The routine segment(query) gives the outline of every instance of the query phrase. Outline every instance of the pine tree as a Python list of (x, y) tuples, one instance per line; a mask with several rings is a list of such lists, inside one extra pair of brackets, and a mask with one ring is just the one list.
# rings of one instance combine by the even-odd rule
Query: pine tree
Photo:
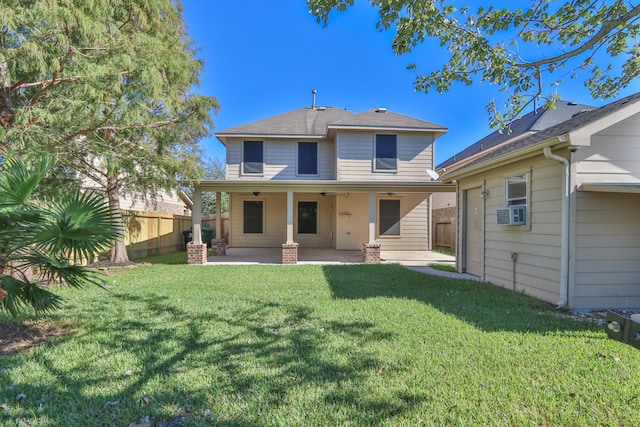
[[(199, 139), (209, 134), (213, 125), (211, 115), (218, 107), (216, 99), (193, 93), (203, 66), (188, 35), (182, 16), (182, 7), (179, 1), (165, 0), (144, 1), (122, 0), (5, 0), (0, 11), (1, 32), (0, 37), (0, 154), (23, 158), (45, 151), (56, 156), (61, 167), (80, 176), (85, 185), (99, 188), (109, 196), (111, 209), (117, 212), (119, 196), (126, 193), (143, 197), (152, 195), (159, 189), (174, 189), (178, 178), (198, 178), (201, 173)], [(128, 261), (122, 238), (113, 250), (112, 261)]]

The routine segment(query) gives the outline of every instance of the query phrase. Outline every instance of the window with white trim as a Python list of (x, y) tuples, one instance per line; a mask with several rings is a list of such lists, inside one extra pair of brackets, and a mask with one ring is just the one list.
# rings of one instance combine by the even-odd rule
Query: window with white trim
[(243, 148), (243, 174), (263, 174), (264, 166), (264, 145), (263, 141), (244, 141)]
[(298, 219), (297, 223), (298, 229), (298, 234), (317, 234), (318, 212), (317, 205), (317, 201), (298, 201)]
[(527, 198), (528, 190), (527, 192), (528, 182), (528, 174), (525, 174), (507, 177), (506, 180), (506, 206), (525, 205), (527, 204)]
[(245, 200), (243, 204), (243, 233), (248, 234), (263, 234), (264, 214), (264, 202), (261, 200)]
[(379, 236), (400, 236), (400, 199), (379, 199), (378, 226), (378, 232)]
[(318, 144), (315, 142), (298, 142), (298, 169), (297, 171), (298, 175), (318, 175)]
[(375, 136), (374, 171), (397, 171), (397, 135), (377, 134)]

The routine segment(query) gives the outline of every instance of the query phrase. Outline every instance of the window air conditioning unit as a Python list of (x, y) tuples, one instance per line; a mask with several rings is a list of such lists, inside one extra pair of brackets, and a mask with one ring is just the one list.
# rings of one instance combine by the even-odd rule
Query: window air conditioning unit
[(497, 209), (496, 213), (498, 225), (526, 225), (526, 205), (514, 205), (506, 208)]

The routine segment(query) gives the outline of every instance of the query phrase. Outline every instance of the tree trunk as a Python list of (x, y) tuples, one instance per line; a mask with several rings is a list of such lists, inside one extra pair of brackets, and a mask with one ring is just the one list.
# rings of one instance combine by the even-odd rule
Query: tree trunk
[(116, 175), (109, 172), (107, 179), (107, 193), (110, 210), (116, 219), (116, 223), (120, 233), (120, 235), (110, 253), (110, 261), (117, 263), (126, 263), (130, 261), (127, 252), (125, 242), (125, 230), (120, 207), (118, 185), (118, 179)]
[(0, 62), (0, 127), (9, 128), (13, 123), (15, 113), (14, 110), (11, 97), (11, 86), (8, 75), (8, 62)]

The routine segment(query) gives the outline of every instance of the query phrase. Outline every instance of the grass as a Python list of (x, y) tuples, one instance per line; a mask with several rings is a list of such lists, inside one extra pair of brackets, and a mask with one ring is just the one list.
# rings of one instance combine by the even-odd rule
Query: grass
[(455, 264), (447, 263), (432, 263), (428, 264), (428, 266), (434, 269), (450, 272), (456, 272)]
[(318, 266), (196, 266), (155, 264), (136, 268), (110, 278), (111, 291), (60, 289), (68, 305), (50, 321), (71, 323), (76, 332), (29, 351), (0, 357), (0, 425), (75, 426), (125, 426), (147, 419), (166, 425), (177, 414), (186, 414), (184, 426), (263, 426), (566, 425), (637, 425), (640, 420), (640, 353), (630, 346), (608, 339), (601, 326), (560, 316), (544, 303), (485, 284), (429, 276), (392, 265)]
[(452, 251), (449, 251), (442, 249), (433, 249), (432, 252), (434, 252), (448, 255), (453, 256), (457, 255)]
[(156, 264), (176, 265), (181, 264), (187, 264), (187, 251), (176, 252), (167, 254), (159, 255), (151, 257), (133, 260), (136, 262), (144, 262)]

